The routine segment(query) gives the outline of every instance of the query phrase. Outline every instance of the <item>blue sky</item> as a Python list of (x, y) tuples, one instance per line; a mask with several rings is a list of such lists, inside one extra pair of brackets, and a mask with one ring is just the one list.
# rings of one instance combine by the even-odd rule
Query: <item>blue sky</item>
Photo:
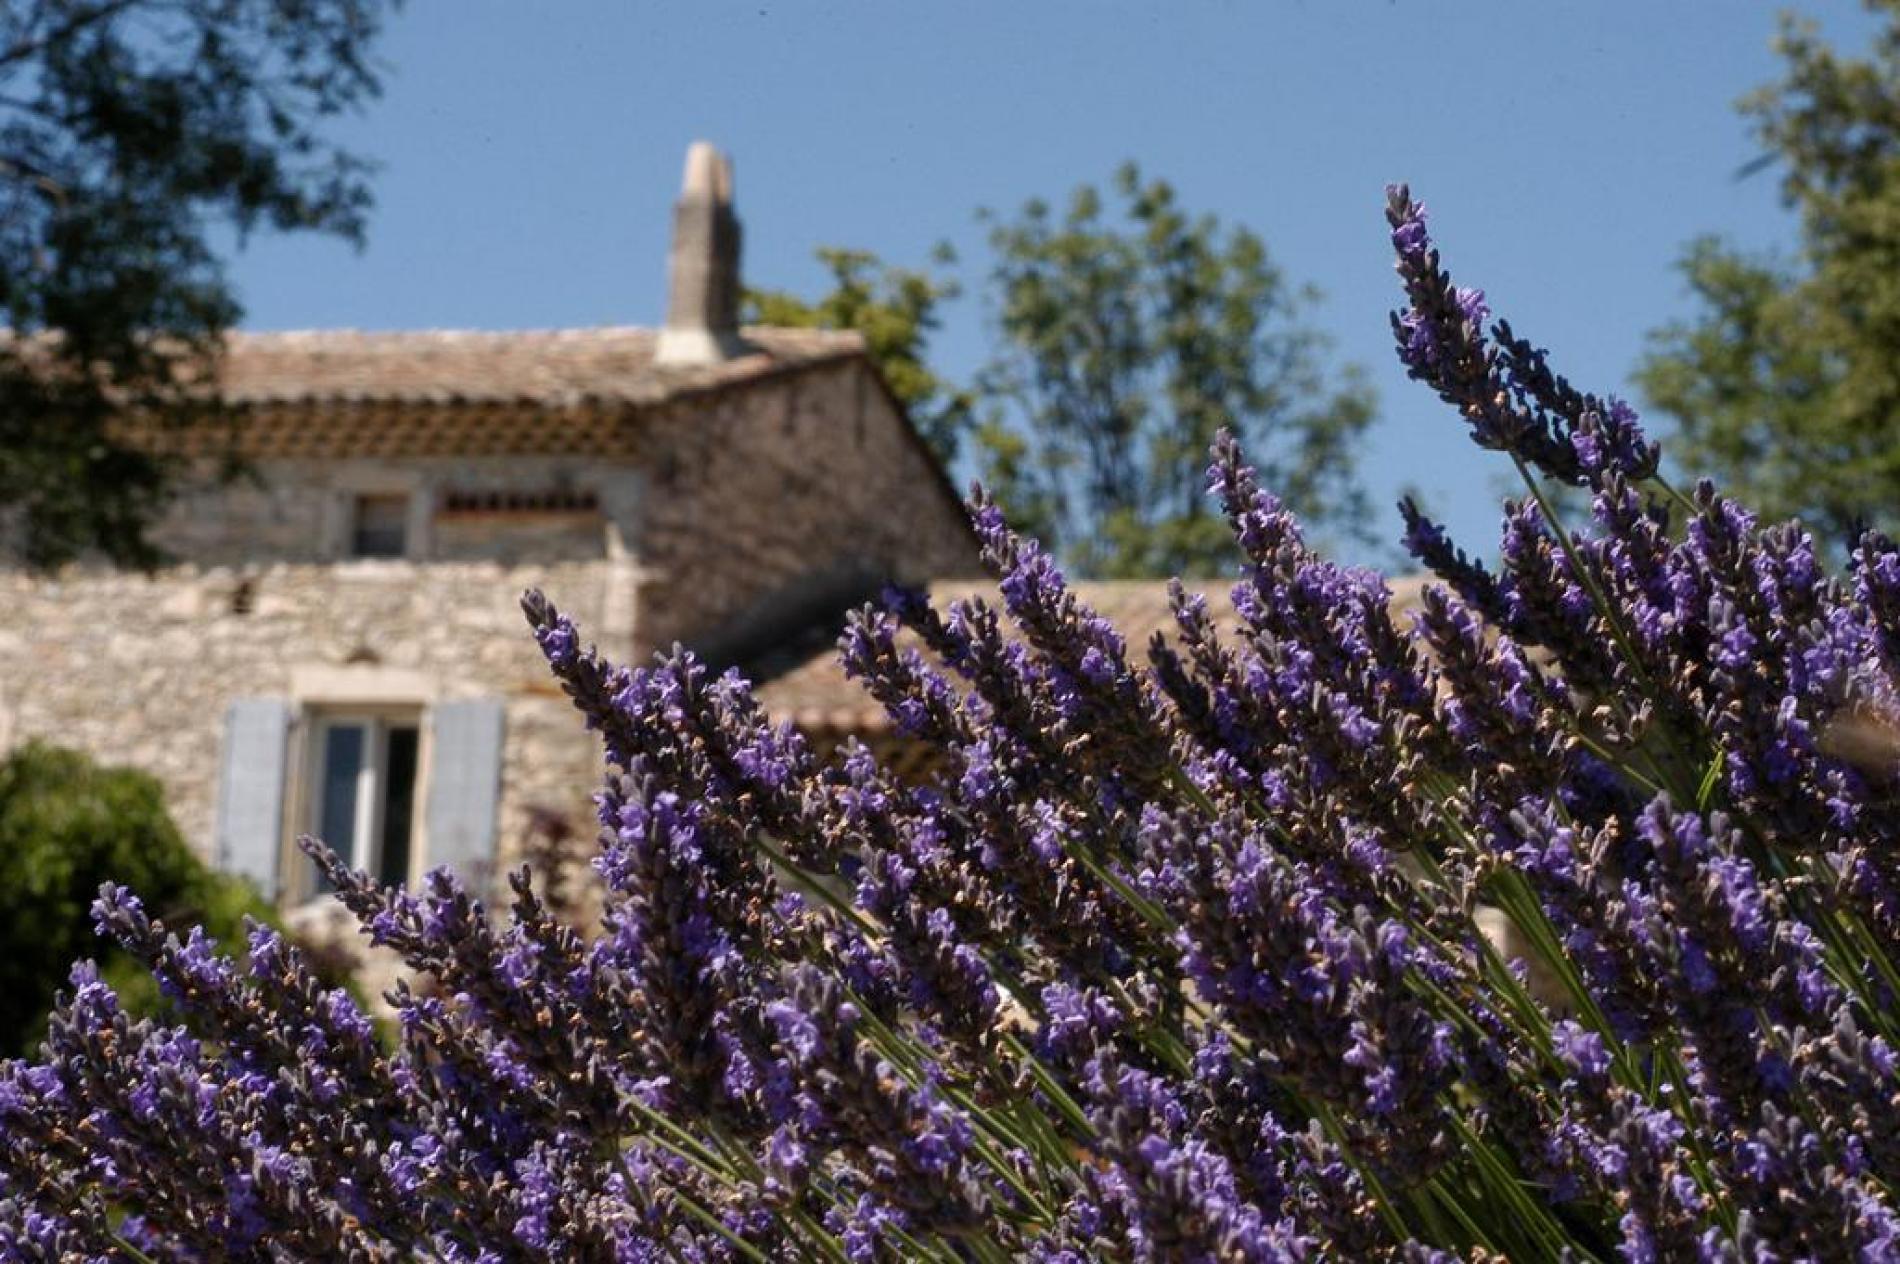
[[(1130, 158), (1175, 184), (1184, 205), (1255, 227), (1286, 272), (1325, 291), (1317, 319), (1345, 358), (1367, 365), (1380, 391), (1381, 420), (1361, 459), (1383, 541), (1397, 537), (1396, 491), (1414, 485), (1468, 546), (1491, 550), (1503, 477), (1495, 460), (1463, 443), (1457, 419), (1395, 368), (1385, 322), (1395, 294), (1381, 214), (1381, 186), (1403, 178), (1427, 200), (1449, 266), (1586, 389), (1621, 391), (1648, 329), (1687, 310), (1672, 262), (1690, 236), (1712, 230), (1754, 247), (1789, 247), (1794, 237), (1772, 175), (1735, 179), (1755, 150), (1734, 98), (1775, 76), (1775, 5), (1728, 0), (1511, 4), (1492, 0), (1153, 0), (959, 0), (955, 3), (412, 0), (387, 31), (387, 95), (338, 134), (382, 163), (368, 245), (360, 254), (334, 242), (258, 239), (232, 261), (250, 328), (515, 328), (656, 323), (662, 314), (668, 214), (688, 141), (709, 138), (734, 155), (749, 282), (815, 294), (824, 281), (811, 252), (827, 243), (868, 248), (894, 262), (922, 263), (937, 240), (957, 245), (972, 280), (984, 257), (974, 210), (1062, 196)], [(986, 357), (983, 305), (976, 291), (949, 309), (934, 355), (944, 372), (964, 376)], [(1859, 49), (1873, 27), (1856, 3), (1812, 0), (1801, 6), (1837, 43)]]

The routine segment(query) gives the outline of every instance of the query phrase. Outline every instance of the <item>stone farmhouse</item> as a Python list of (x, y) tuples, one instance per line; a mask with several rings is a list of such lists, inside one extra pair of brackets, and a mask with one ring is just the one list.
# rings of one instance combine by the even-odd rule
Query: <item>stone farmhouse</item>
[(738, 327), (740, 237), (729, 162), (709, 146), (693, 146), (675, 213), (666, 326), (526, 332), (317, 332), (233, 335), (217, 386), (237, 425), (193, 440), (208, 466), (218, 443), (236, 444), (250, 474), (234, 483), (206, 478), (180, 496), (155, 536), (177, 561), (151, 576), (80, 565), (53, 576), (0, 572), (0, 750), (38, 737), (155, 773), (180, 824), (210, 858), (290, 905), (319, 894), (317, 877), (293, 840), (312, 831), (388, 882), (408, 882), (444, 863), (481, 885), (511, 861), (535, 813), (552, 809), (585, 823), (599, 771), (597, 743), (550, 679), (516, 606), (524, 587), (543, 587), (609, 655), (628, 662), (680, 641), (720, 664), (804, 658), (818, 629), (884, 584), (976, 573), (975, 547), (957, 497), (853, 334)]

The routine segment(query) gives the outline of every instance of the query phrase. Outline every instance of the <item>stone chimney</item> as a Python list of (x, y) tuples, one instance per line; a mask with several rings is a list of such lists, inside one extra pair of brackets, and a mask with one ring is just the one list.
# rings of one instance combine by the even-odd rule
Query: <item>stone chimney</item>
[(701, 365), (719, 363), (753, 350), (739, 335), (740, 257), (741, 229), (733, 208), (733, 181), (731, 161), (708, 142), (696, 141), (688, 148), (681, 196), (675, 207), (673, 237), (669, 260), (669, 293), (666, 320), (659, 337), (655, 361), (663, 365)]

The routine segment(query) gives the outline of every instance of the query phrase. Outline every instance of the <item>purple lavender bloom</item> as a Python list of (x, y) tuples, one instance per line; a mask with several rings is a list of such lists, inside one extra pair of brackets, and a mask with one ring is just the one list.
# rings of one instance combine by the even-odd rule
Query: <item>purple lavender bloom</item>
[(1138, 1260), (1197, 1260), (1293, 1261), (1307, 1258), (1317, 1244), (1245, 1198), (1229, 1161), (1188, 1128), (1186, 1109), (1166, 1083), (1153, 1075), (1103, 1059), (1092, 1065), (1090, 1087), (1103, 1154), (1116, 1164), (1116, 1179), (1102, 1184), (1103, 1193), (1119, 1206)]
[(1890, 673), (1900, 673), (1900, 550), (1891, 539), (1877, 532), (1866, 532), (1858, 542), (1852, 557), (1856, 600), (1875, 635), (1880, 659)]
[(912, 1084), (858, 1034), (864, 1016), (855, 1004), (844, 999), (837, 983), (811, 967), (794, 968), (783, 998), (768, 1008), (783, 1050), (799, 1086), (802, 1142), (808, 1147), (841, 1152), (854, 1158), (872, 1185), (880, 1203), (902, 1214), (905, 1224), (948, 1232), (980, 1222), (990, 1200), (970, 1156), (972, 1131), (969, 1119), (940, 1095), (928, 1078)]
[(1427, 208), (1423, 202), (1411, 200), (1403, 186), (1388, 185), (1385, 191), (1389, 203), (1400, 205), (1400, 212), (1392, 226), (1391, 238), (1394, 249), (1409, 262), (1422, 265), (1431, 246), (1427, 222)]
[[(1626, 405), (1583, 394), (1549, 371), (1544, 351), (1515, 336), (1507, 324), (1497, 325), (1493, 344), (1482, 329), (1489, 312), (1481, 291), (1452, 285), (1426, 232), (1423, 208), (1402, 185), (1387, 188), (1387, 214), (1408, 307), (1391, 318), (1400, 358), (1412, 377), (1428, 384), (1468, 422), (1475, 443), (1514, 454), (1550, 477), (1572, 484), (1592, 485), (1610, 470), (1640, 481), (1655, 473), (1657, 454)], [(1575, 435), (1594, 416), (1598, 432), (1586, 441), (1590, 462), (1576, 448)]]
[(1437, 1095), (1450, 1081), (1452, 1069), (1446, 1029), (1404, 992), (1411, 951), (1396, 925), (1346, 922), (1292, 865), (1228, 822), (1185, 823), (1152, 812), (1146, 826), (1171, 873), (1169, 902), (1181, 910), (1183, 966), (1198, 992), (1216, 1005), (1237, 1031), (1258, 1042), (1302, 1088), (1355, 1119), (1380, 1123), (1365, 1130), (1366, 1147), (1393, 1171), (1420, 1180), (1443, 1159), (1445, 1121)]
[(1554, 1025), (1552, 1031), (1553, 1039), (1558, 1055), (1575, 1074), (1594, 1080), (1603, 1080), (1611, 1065), (1610, 1053), (1601, 1036), (1570, 1020), (1562, 1020)]
[(1053, 1065), (1078, 1069), (1110, 1042), (1127, 1021), (1116, 1006), (1100, 993), (1054, 982), (1044, 989), (1041, 998), (1046, 1014), (1038, 1033), (1038, 1054)]

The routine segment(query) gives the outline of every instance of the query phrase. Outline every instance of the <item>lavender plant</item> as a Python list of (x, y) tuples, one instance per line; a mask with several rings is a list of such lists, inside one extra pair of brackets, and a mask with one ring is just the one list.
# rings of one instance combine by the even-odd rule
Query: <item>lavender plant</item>
[[(1676, 491), (1627, 405), (1576, 390), (1442, 267), (1419, 204), (1397, 187), (1386, 205), (1407, 305), (1392, 320), (1401, 360), (1521, 473), (1527, 494), (1506, 507), (1500, 565), (1481, 567), (1407, 505), (1408, 546), (1441, 580), (1402, 622), (1380, 577), (1321, 559), (1228, 440), (1215, 447), (1209, 483), (1249, 561), (1234, 592), (1239, 631), (1222, 634), (1200, 600), (1174, 587), (1176, 634), (1135, 653), (979, 495), (972, 515), (1001, 598), (933, 607), (905, 592), (852, 618), (843, 664), (938, 761), (921, 785), (897, 779), (862, 745), (825, 761), (763, 714), (743, 681), (676, 652), (642, 668), (604, 663), (540, 594), (523, 604), (548, 663), (607, 751), (597, 869), (610, 893), (599, 934), (586, 939), (551, 915), (524, 871), (503, 917), (438, 872), (419, 893), (379, 889), (315, 841), (305, 845), (369, 934), (439, 986), (394, 994), (398, 1034), (387, 1048), (347, 996), (318, 986), (295, 950), (259, 928), (241, 965), (152, 921), (127, 892), (108, 887), (94, 914), (176, 999), (185, 1027), (129, 1020), (89, 967), (79, 966), (38, 1061), (0, 1067), (0, 1254), (10, 1259), (683, 1260), (1880, 1260), (1899, 1257), (1900, 800), (1895, 798), (1900, 549), (1869, 533), (1836, 575), (1798, 524), (1764, 526), (1708, 485)], [(1588, 497), (1588, 522), (1561, 521), (1553, 487)]]

